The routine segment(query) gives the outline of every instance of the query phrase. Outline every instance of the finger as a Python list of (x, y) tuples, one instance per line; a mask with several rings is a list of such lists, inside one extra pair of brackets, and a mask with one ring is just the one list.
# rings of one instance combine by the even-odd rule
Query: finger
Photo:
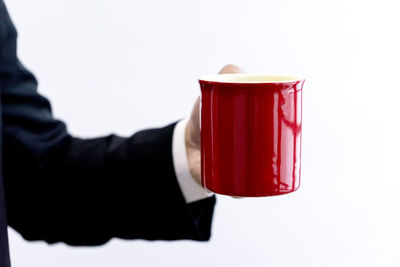
[(200, 131), (199, 112), (199, 107), (200, 99), (199, 96), (196, 100), (196, 101), (192, 110), (190, 122), (192, 131), (190, 132), (191, 136), (191, 140), (197, 144), (200, 144)]
[(227, 64), (229, 65), (226, 65), (220, 70), (219, 74), (228, 74), (243, 73), (243, 70), (239, 67), (235, 65), (231, 64)]

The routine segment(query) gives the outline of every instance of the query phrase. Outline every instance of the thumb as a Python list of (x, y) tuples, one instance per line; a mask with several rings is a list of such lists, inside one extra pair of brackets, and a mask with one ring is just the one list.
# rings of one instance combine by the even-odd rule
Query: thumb
[(243, 70), (239, 67), (235, 65), (231, 64), (227, 64), (229, 65), (226, 65), (220, 70), (219, 74), (228, 74), (243, 73)]

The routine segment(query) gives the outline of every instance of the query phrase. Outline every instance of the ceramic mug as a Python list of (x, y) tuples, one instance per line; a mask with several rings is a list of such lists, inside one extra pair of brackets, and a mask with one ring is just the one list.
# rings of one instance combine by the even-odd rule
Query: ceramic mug
[(249, 74), (220, 74), (198, 78), (201, 89), (201, 165), (202, 185), (210, 191), (224, 195), (250, 197), (281, 195), (296, 191), (300, 184), (301, 131), (302, 123), (302, 90), (304, 79), (290, 76)]

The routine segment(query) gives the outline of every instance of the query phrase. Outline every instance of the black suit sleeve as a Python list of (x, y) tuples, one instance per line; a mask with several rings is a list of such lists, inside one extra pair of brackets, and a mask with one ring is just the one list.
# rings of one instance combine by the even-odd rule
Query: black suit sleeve
[(44, 240), (50, 243), (61, 241), (73, 245), (99, 245), (114, 237), (130, 239), (167, 240), (183, 239), (208, 240), (210, 236), (210, 229), (215, 197), (210, 198), (186, 205), (175, 176), (173, 167), (171, 147), (174, 124), (161, 128), (141, 131), (128, 138), (124, 138), (114, 135), (91, 139), (79, 139), (69, 135), (64, 124), (52, 117), (49, 101), (37, 93), (37, 83), (33, 75), (22, 66), (16, 56), (16, 32), (8, 16), (0, 18), (0, 79), (4, 145), (3, 149), (5, 190), (9, 225), (19, 232), (28, 240)]

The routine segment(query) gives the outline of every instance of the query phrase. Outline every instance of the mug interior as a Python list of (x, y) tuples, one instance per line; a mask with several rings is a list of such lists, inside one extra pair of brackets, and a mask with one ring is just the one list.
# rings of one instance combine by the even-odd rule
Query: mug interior
[(241, 73), (239, 74), (225, 74), (209, 75), (203, 76), (198, 79), (201, 81), (215, 82), (222, 83), (277, 83), (294, 82), (303, 80), (304, 79), (298, 76), (280, 75), (256, 74)]

